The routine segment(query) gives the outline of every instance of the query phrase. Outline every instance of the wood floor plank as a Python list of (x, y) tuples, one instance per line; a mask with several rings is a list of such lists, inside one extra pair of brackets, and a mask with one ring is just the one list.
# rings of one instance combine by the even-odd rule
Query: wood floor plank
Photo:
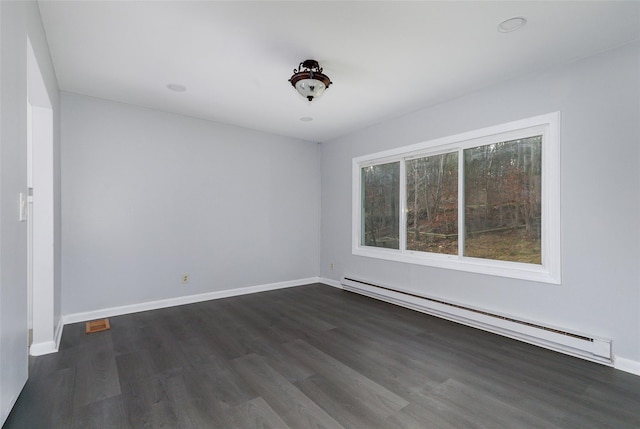
[(229, 418), (225, 427), (229, 429), (291, 429), (270, 406), (266, 402), (263, 398), (258, 397), (234, 408), (229, 414)]
[[(74, 400), (76, 407), (82, 407), (96, 401), (107, 399), (113, 396), (120, 395), (121, 392), (115, 358), (113, 351), (113, 346), (110, 335), (104, 335), (103, 341), (90, 346), (77, 347), (76, 360), (76, 372), (74, 390), (75, 395)], [(100, 332), (89, 336), (97, 336), (104, 333)]]
[(313, 376), (296, 382), (296, 386), (305, 394), (329, 414), (345, 428), (374, 428), (379, 426), (381, 421), (377, 415), (371, 412), (368, 407), (346, 390), (340, 389), (320, 375)]
[(599, 365), (320, 284), (309, 285), (113, 317), (110, 330), (86, 336), (83, 323), (65, 325), (59, 353), (30, 358), (29, 379), (3, 428), (202, 428), (349, 428), (362, 429), (543, 428), (584, 429), (593, 428), (640, 429), (640, 377)]
[(126, 399), (123, 404), (130, 428), (177, 427), (177, 418), (170, 406), (161, 376), (157, 374), (147, 350), (140, 350), (135, 352), (117, 356), (116, 359), (122, 395)]
[(559, 427), (548, 421), (543, 420), (534, 415), (512, 406), (502, 401), (468, 385), (452, 379), (439, 386), (433, 393), (438, 399), (455, 405), (464, 404), (466, 413), (475, 418), (476, 421), (482, 421), (489, 426), (495, 428), (511, 428), (514, 422), (518, 422), (519, 428), (538, 428), (543, 427), (553, 429)]
[(440, 409), (434, 410), (421, 405), (422, 401), (416, 403), (412, 402), (406, 407), (394, 414), (388, 417), (383, 424), (378, 423), (378, 426), (390, 429), (425, 429), (426, 426), (430, 429), (453, 429), (481, 427), (470, 425), (468, 421), (456, 421), (451, 418), (456, 414), (447, 411), (443, 413)]
[(327, 428), (344, 429), (340, 424), (284, 377), (268, 365), (262, 357), (252, 354), (234, 360), (233, 365), (251, 387), (258, 391), (260, 395), (278, 414), (289, 426), (301, 428)]
[(322, 335), (317, 335), (307, 341), (316, 348), (327, 351), (334, 357), (374, 381), (383, 385), (393, 392), (403, 397), (408, 392), (422, 390), (429, 386), (434, 387), (447, 380), (448, 376), (446, 372), (422, 360), (418, 361), (388, 346), (384, 341), (374, 340), (370, 337), (356, 336), (343, 329), (329, 331)]
[(117, 395), (104, 399), (92, 402), (79, 408), (74, 414), (74, 419), (72, 425), (66, 427), (76, 429), (98, 428), (105, 429), (124, 429), (129, 427), (125, 414), (121, 396)]
[(73, 388), (75, 376), (75, 371), (72, 367), (58, 370), (49, 374), (43, 374), (37, 378), (33, 377), (28, 380), (20, 395), (16, 404), (2, 428), (67, 428), (71, 427), (74, 415), (74, 393)]
[(237, 323), (231, 317), (228, 309), (228, 305), (222, 300), (216, 307), (214, 312), (204, 307), (199, 310), (207, 322), (202, 325), (200, 329), (201, 333), (200, 337), (207, 341), (220, 353), (227, 359), (233, 359), (237, 357), (243, 356), (251, 352), (245, 344), (240, 332), (237, 328)]
[(256, 391), (246, 384), (241, 376), (227, 363), (229, 366), (221, 370), (219, 366), (214, 369), (208, 366), (187, 368), (182, 371), (182, 376), (188, 386), (190, 393), (196, 398), (211, 402), (214, 411), (224, 412), (230, 408), (247, 402), (257, 396)]
[(539, 386), (531, 380), (518, 374), (511, 374), (502, 372), (493, 368), (480, 368), (476, 370), (458, 374), (455, 379), (474, 389), (484, 396), (495, 398), (513, 407), (537, 416), (553, 425), (559, 425), (562, 420), (566, 418), (568, 411), (564, 406), (565, 398), (562, 393), (552, 392)]
[(336, 389), (349, 394), (370, 410), (376, 416), (383, 419), (396, 412), (409, 404), (407, 400), (376, 383), (327, 354), (301, 340), (297, 340), (285, 345), (286, 349), (290, 351), (299, 361), (303, 362), (334, 385)]
[(269, 338), (262, 338), (253, 342), (253, 349), (255, 353), (265, 358), (268, 364), (278, 372), (288, 379), (292, 383), (305, 379), (313, 375), (313, 371), (300, 362), (292, 358), (290, 354), (284, 349), (283, 345), (278, 342), (269, 341)]
[(190, 357), (184, 353), (182, 348), (176, 347), (178, 340), (172, 336), (172, 334), (160, 325), (153, 325), (141, 329), (146, 339), (142, 340), (144, 349), (148, 351), (150, 357), (154, 367), (157, 372), (170, 372), (178, 370), (190, 362)]
[(195, 429), (209, 427), (222, 427), (224, 421), (223, 414), (228, 411), (228, 407), (222, 405), (216, 399), (207, 397), (202, 397), (194, 393), (185, 377), (183, 373), (176, 373), (161, 379), (167, 394), (168, 403), (177, 419), (177, 427), (188, 429)]

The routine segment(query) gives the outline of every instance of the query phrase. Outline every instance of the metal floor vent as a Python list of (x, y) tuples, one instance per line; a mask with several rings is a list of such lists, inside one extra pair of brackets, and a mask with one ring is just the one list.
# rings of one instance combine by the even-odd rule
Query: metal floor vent
[(106, 319), (101, 319), (93, 321), (86, 322), (86, 334), (94, 333), (103, 331), (108, 330), (110, 330), (110, 325), (109, 320), (105, 318)]

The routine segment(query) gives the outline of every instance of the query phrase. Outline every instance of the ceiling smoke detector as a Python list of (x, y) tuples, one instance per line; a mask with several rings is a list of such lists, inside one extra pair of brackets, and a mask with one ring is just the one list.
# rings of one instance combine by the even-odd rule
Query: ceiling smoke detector
[(522, 17), (516, 17), (505, 20), (498, 25), (498, 31), (502, 33), (509, 33), (521, 29), (527, 22), (526, 18)]

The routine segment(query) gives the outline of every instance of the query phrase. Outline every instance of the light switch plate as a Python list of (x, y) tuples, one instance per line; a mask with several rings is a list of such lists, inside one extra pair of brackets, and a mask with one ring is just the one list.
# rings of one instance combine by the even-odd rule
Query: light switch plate
[(27, 219), (27, 198), (25, 193), (19, 193), (19, 219), (17, 219), (21, 222), (25, 222)]

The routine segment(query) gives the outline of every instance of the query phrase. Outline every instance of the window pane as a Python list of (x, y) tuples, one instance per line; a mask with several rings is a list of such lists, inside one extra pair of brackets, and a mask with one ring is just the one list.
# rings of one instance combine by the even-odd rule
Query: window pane
[(528, 263), (541, 264), (541, 149), (542, 135), (528, 138), (492, 144), (464, 150), (465, 180), (465, 256)]
[(399, 249), (399, 176), (400, 166), (399, 162), (369, 166), (361, 168), (362, 197), (362, 244), (369, 246)]
[(442, 154), (406, 161), (407, 224), (406, 225), (407, 249), (435, 253), (458, 254), (458, 152)]

